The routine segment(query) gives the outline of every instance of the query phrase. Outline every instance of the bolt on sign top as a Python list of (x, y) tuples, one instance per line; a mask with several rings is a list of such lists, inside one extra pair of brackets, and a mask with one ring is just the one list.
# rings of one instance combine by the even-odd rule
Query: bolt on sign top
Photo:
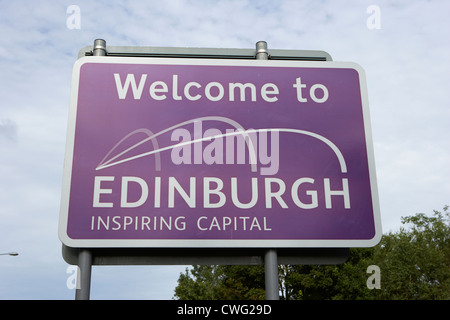
[(69, 247), (364, 247), (376, 245), (381, 237), (381, 227), (365, 77), (362, 68), (354, 63), (285, 61), (108, 57), (83, 57), (74, 64), (59, 232), (61, 241)]

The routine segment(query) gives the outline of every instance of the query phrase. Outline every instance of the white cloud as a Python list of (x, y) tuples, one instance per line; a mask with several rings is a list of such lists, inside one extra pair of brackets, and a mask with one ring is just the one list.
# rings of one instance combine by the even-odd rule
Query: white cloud
[[(358, 62), (366, 70), (369, 94), (383, 224), (386, 231), (398, 228), (401, 216), (438, 209), (449, 203), (450, 183), (448, 140), (450, 141), (448, 94), (450, 79), (450, 46), (448, 42), (450, 25), (447, 15), (449, 4), (442, 1), (311, 1), (166, 1), (145, 2), (129, 1), (77, 1), (81, 11), (81, 30), (71, 30), (66, 28), (67, 8), (72, 2), (41, 1), (37, 2), (17, 1), (3, 2), (0, 14), (0, 95), (2, 99), (0, 106), (0, 251), (19, 251), (19, 257), (1, 257), (0, 299), (72, 299), (75, 293), (65, 288), (67, 264), (62, 261), (57, 231), (64, 150), (72, 66), (80, 48), (93, 43), (94, 38), (104, 38), (109, 45), (253, 48), (257, 40), (267, 40), (270, 49), (317, 49), (329, 52), (334, 60)], [(126, 267), (114, 269), (114, 277), (126, 279), (116, 283), (123, 294), (120, 298), (171, 298), (170, 289), (161, 293), (149, 288), (153, 286), (175, 286), (177, 275), (184, 267), (137, 267), (136, 278), (127, 272)], [(93, 294), (100, 298), (114, 298), (115, 292), (105, 284), (111, 280), (96, 268)], [(370, 30), (366, 28), (367, 6), (377, 4), (381, 11), (381, 30)], [(148, 273), (149, 289), (137, 281)], [(158, 275), (163, 279), (168, 269), (171, 277), (164, 282), (157, 282)]]

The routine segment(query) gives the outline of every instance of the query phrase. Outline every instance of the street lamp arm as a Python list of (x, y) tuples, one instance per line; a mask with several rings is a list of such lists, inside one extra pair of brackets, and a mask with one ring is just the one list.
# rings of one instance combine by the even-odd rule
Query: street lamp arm
[(16, 256), (20, 255), (16, 252), (10, 252), (8, 253), (0, 253), (0, 255), (5, 255)]

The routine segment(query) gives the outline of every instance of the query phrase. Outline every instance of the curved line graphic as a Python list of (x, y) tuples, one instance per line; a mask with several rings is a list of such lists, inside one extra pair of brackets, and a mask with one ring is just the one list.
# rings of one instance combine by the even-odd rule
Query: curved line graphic
[(341, 173), (347, 173), (347, 168), (345, 160), (339, 148), (332, 142), (328, 139), (318, 134), (308, 131), (295, 129), (287, 128), (281, 128), (277, 129), (259, 129), (262, 130), (276, 131), (285, 132), (296, 133), (305, 135), (313, 137), (325, 143), (326, 144), (333, 150), (337, 157), (341, 168)]
[(162, 148), (149, 152), (114, 162), (113, 161), (119, 157), (146, 142), (152, 140), (155, 149), (155, 140), (157, 145), (156, 137), (169, 131), (185, 125), (200, 121), (217, 121), (226, 123), (231, 125), (241, 132), (245, 135), (245, 140), (249, 153), (249, 161), (251, 165), (251, 170), (254, 172), (258, 171), (256, 165), (257, 161), (255, 149), (253, 145), (253, 142), (248, 135), (243, 127), (237, 122), (229, 118), (217, 116), (208, 116), (206, 117), (202, 117), (182, 122), (151, 135), (113, 157), (107, 161), (103, 162), (112, 152), (116, 147), (130, 136), (138, 131), (148, 129), (139, 129), (129, 134), (118, 142), (108, 153), (97, 166), (95, 170), (100, 170), (109, 167), (149, 155), (153, 154), (185, 145), (207, 140), (211, 140), (212, 138), (216, 138), (216, 136), (211, 136), (193, 140)]
[[(139, 133), (145, 133), (151, 140), (153, 147), (155, 150), (159, 149), (159, 145), (157, 140), (154, 136), (153, 132), (147, 129), (143, 128), (134, 131), (130, 133), (121, 139), (105, 156), (100, 162), (97, 166), (96, 170), (100, 167), (110, 162), (135, 147), (133, 146), (134, 147), (128, 149), (117, 155), (108, 161), (104, 162), (104, 160), (108, 158), (108, 157), (121, 143), (133, 135)], [(156, 156), (155, 170), (157, 171), (161, 171), (161, 158), (159, 152)]]
[[(249, 133), (268, 132), (283, 132), (301, 134), (315, 138), (325, 143), (336, 155), (338, 159), (342, 173), (347, 173), (347, 168), (345, 160), (339, 148), (332, 142), (328, 139), (318, 134), (308, 131), (289, 128), (277, 128), (255, 129), (244, 130), (238, 123), (230, 119), (221, 117), (205, 117), (203, 118), (199, 118), (187, 121), (171, 127), (157, 133), (147, 138), (106, 162), (98, 166), (95, 170), (99, 170), (126, 162), (154, 154), (159, 154), (160, 152), (191, 144), (203, 141), (209, 141), (214, 138), (218, 138), (236, 135), (243, 135), (247, 138)], [(188, 141), (157, 149), (147, 152), (111, 163), (115, 159), (121, 155), (131, 150), (141, 144), (161, 134), (186, 124), (188, 124), (201, 119), (205, 120), (216, 120), (218, 118), (229, 120), (239, 126), (239, 131), (210, 136)], [(245, 139), (248, 143), (249, 153), (254, 157), (252, 165), (252, 171), (256, 171), (256, 157), (251, 139)], [(113, 151), (111, 150), (104, 159)], [(126, 140), (125, 136), (121, 141)], [(119, 141), (113, 149), (120, 143)], [(223, 121), (228, 123), (228, 121)], [(131, 135), (130, 133), (127, 137)]]

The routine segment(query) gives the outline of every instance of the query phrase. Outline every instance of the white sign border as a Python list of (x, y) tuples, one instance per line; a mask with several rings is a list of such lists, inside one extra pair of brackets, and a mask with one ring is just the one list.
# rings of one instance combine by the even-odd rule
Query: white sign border
[[(128, 247), (137, 248), (326, 248), (361, 247), (372, 247), (380, 242), (382, 235), (382, 230), (373, 145), (368, 96), (365, 73), (361, 66), (352, 62), (323, 61), (325, 62), (300, 61), (217, 59), (156, 58), (117, 57), (82, 57), (76, 61), (73, 68), (70, 99), (69, 115), (64, 166), (58, 234), (61, 242), (68, 247), (81, 248), (124, 248)], [(222, 66), (269, 67), (334, 68), (353, 69), (358, 72), (360, 84), (366, 144), (375, 231), (374, 237), (370, 239), (331, 239), (309, 240), (275, 239), (72, 239), (67, 235), (69, 201), (72, 171), (75, 132), (78, 101), (79, 79), (81, 67), (87, 63), (98, 63), (174, 65)]]

